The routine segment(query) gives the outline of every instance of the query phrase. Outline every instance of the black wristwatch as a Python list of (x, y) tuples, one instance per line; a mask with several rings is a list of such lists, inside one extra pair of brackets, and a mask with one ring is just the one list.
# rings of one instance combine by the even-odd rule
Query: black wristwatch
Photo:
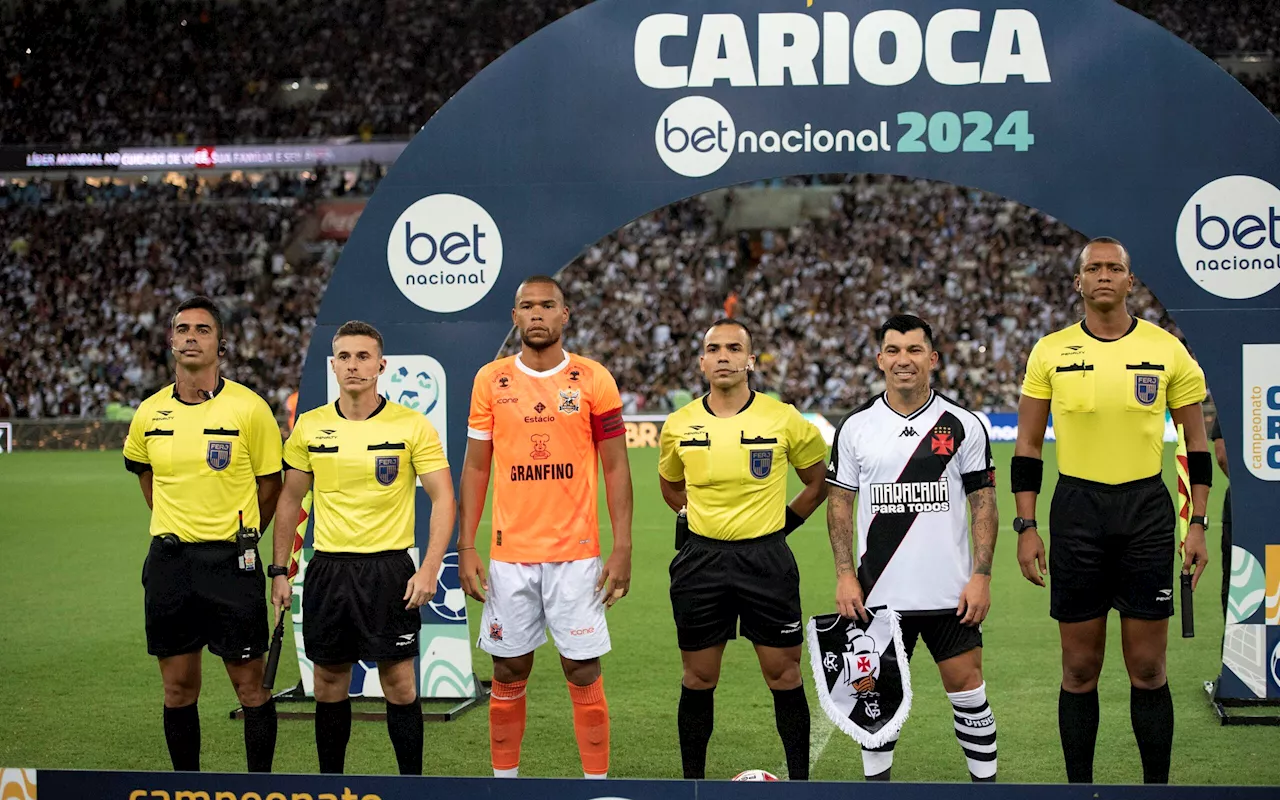
[(1019, 534), (1029, 529), (1034, 529), (1038, 527), (1035, 519), (1027, 519), (1020, 517), (1015, 517), (1013, 521), (1013, 528), (1015, 532)]
[(1198, 524), (1207, 530), (1209, 523), (1207, 515), (1194, 515), (1189, 518), (1189, 525)]
[(280, 577), (288, 577), (288, 568), (272, 564), (267, 567), (267, 576), (271, 578)]

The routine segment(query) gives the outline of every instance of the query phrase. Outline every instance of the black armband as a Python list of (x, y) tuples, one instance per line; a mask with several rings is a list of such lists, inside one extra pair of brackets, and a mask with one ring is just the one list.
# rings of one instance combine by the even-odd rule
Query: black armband
[(962, 481), (966, 495), (971, 494), (982, 489), (995, 486), (995, 469), (991, 467), (983, 470), (962, 474)]
[(130, 472), (139, 476), (152, 471), (151, 465), (147, 463), (133, 460), (124, 456), (125, 468)]
[(1192, 451), (1187, 453), (1188, 467), (1188, 476), (1192, 485), (1212, 486), (1213, 462), (1208, 451)]
[(1016, 493), (1030, 491), (1040, 493), (1043, 475), (1043, 463), (1042, 459), (1023, 456), (1014, 456), (1011, 461), (1010, 480), (1012, 493)]
[(801, 516), (788, 505), (786, 508), (786, 521), (782, 530), (787, 535), (789, 535), (805, 523), (805, 518)]

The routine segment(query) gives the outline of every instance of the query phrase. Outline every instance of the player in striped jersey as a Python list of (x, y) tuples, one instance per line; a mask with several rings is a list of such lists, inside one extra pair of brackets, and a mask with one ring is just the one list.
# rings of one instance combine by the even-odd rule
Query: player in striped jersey
[[(876, 361), (886, 377), (886, 391), (845, 417), (837, 432), (828, 469), (828, 528), (836, 564), (838, 612), (867, 621), (874, 610), (884, 607), (900, 614), (905, 653), (910, 659), (918, 636), (924, 639), (937, 665), (954, 711), (955, 733), (965, 755), (973, 782), (996, 781), (996, 722), (987, 701), (983, 676), (981, 624), (990, 606), (990, 576), (998, 523), (991, 450), (985, 427), (973, 413), (930, 389), (930, 375), (938, 361), (930, 325), (915, 316), (897, 315), (879, 329), (881, 349)], [(864, 774), (868, 780), (889, 780), (895, 740), (875, 750), (863, 750)], [(853, 532), (856, 495), (858, 543), (855, 560)], [(965, 517), (965, 497), (970, 507), (973, 547), (970, 553), (970, 526)]]

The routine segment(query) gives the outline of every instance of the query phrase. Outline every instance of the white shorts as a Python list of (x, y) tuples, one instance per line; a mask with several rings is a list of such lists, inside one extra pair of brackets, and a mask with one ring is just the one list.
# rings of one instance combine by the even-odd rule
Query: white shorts
[(481, 620), (478, 647), (491, 655), (507, 658), (522, 656), (533, 651), (547, 641), (546, 630), (550, 628), (555, 645), (561, 656), (573, 660), (589, 660), (606, 654), (611, 648), (602, 594), (595, 591), (602, 569), (601, 559), (594, 557), (570, 562), (525, 564), (490, 561), (488, 576), (489, 589)]

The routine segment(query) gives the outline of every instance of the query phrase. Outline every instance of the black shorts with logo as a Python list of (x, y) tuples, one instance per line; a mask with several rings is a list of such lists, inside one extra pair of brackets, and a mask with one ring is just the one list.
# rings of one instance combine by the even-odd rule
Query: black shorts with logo
[(964, 625), (952, 609), (945, 611), (915, 613), (905, 612), (900, 617), (900, 625), (905, 653), (908, 660), (912, 658), (918, 637), (923, 640), (935, 662), (941, 662), (983, 646), (982, 634), (980, 625)]
[(1116, 485), (1103, 484), (1061, 475), (1051, 502), (1050, 523), (1049, 570), (1052, 617), (1061, 622), (1080, 622), (1105, 616), (1114, 607), (1123, 617), (1156, 620), (1173, 616), (1173, 592), (1176, 545), (1175, 514), (1172, 499), (1160, 475)]
[(395, 661), (418, 656), (420, 620), (419, 610), (406, 610), (405, 589), (415, 570), (413, 559), (403, 550), (369, 554), (316, 552), (306, 567), (303, 596), (303, 636), (306, 655), (315, 665), (334, 666), (364, 661)]
[(680, 650), (697, 651), (734, 639), (739, 625), (743, 637), (756, 644), (778, 648), (798, 646), (803, 641), (798, 566), (782, 531), (753, 539), (730, 541), (709, 538), (692, 533), (670, 565), (670, 594)]
[(207, 645), (211, 653), (228, 660), (242, 660), (258, 657), (268, 649), (269, 629), (264, 572), (260, 561), (252, 573), (238, 568), (238, 546), (231, 542), (168, 544), (153, 536), (143, 567), (144, 611), (148, 653), (160, 659), (199, 651)]

